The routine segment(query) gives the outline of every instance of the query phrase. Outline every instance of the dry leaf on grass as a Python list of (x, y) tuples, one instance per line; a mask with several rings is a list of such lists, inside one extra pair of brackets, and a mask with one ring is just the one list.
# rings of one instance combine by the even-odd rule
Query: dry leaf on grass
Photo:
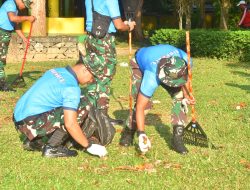
[(237, 103), (239, 104), (235, 105), (236, 110), (242, 109), (247, 107), (247, 104), (244, 102), (240, 102), (242, 103)]
[(149, 163), (145, 163), (145, 164), (133, 166), (120, 166), (115, 168), (115, 170), (119, 170), (132, 171), (138, 171), (138, 172), (142, 171), (151, 172), (149, 173), (154, 172), (156, 172), (156, 169), (155, 169), (153, 164)]
[(250, 162), (244, 159), (241, 159), (239, 163), (243, 165), (243, 166), (249, 170), (250, 170)]
[(106, 172), (107, 172), (108, 166), (104, 164), (100, 165), (100, 166), (95, 168), (94, 171), (95, 172), (97, 173), (105, 171)]
[(89, 164), (83, 164), (79, 167), (77, 168), (80, 170), (90, 170), (91, 168)]
[(174, 169), (181, 169), (182, 168), (181, 164), (177, 163), (171, 163), (167, 162), (165, 163), (164, 164), (164, 168), (169, 169), (173, 168)]
[(8, 116), (4, 118), (4, 121), (8, 122), (12, 122), (12, 117), (10, 116)]
[(133, 184), (134, 183), (132, 179), (126, 179), (126, 182), (130, 184)]

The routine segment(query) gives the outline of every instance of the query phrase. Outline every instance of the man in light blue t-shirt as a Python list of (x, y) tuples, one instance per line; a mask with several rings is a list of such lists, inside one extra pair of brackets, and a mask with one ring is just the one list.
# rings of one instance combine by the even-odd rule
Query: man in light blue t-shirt
[(6, 0), (3, 4), (0, 9), (0, 62), (0, 91), (13, 91), (13, 89), (9, 87), (6, 83), (6, 78), (4, 70), (4, 66), (6, 65), (6, 58), (8, 50), (8, 48), (11, 36), (11, 32), (15, 30), (16, 33), (22, 38), (25, 43), (27, 43), (27, 40), (20, 28), (19, 23), (26, 21), (32, 22), (36, 21), (34, 16), (18, 16), (18, 12), (25, 9), (26, 8), (30, 8), (30, 6), (32, 2), (32, 0)]
[[(87, 87), (87, 97), (91, 103), (107, 115), (108, 113), (109, 102), (110, 92), (110, 88), (111, 82), (115, 74), (117, 61), (116, 58), (115, 37), (114, 35), (118, 30), (123, 31), (132, 31), (135, 26), (135, 22), (122, 21), (119, 6), (118, 0), (85, 0), (86, 10), (86, 17), (87, 15), (86, 26), (87, 36), (85, 44), (86, 50), (86, 56), (82, 56), (83, 61), (86, 66), (91, 70), (96, 80)], [(98, 23), (96, 28), (105, 28), (107, 25), (107, 31), (105, 31), (104, 36), (97, 36), (100, 32), (99, 30), (95, 31), (91, 31), (94, 25), (94, 21)], [(118, 124), (122, 124), (122, 121), (113, 119), (110, 119), (114, 125)], [(100, 14), (97, 20), (93, 19), (93, 11)], [(110, 22), (100, 21), (99, 18), (104, 17)]]
[(120, 145), (125, 146), (130, 146), (133, 142), (134, 135), (136, 131), (139, 138), (139, 148), (144, 153), (148, 151), (151, 146), (151, 144), (145, 132), (145, 118), (144, 114), (147, 109), (151, 108), (150, 103), (150, 99), (153, 95), (156, 89), (161, 85), (171, 97), (173, 101), (173, 105), (171, 115), (171, 123), (173, 127), (173, 147), (175, 151), (182, 154), (186, 154), (188, 151), (184, 145), (182, 138), (183, 134), (183, 130), (186, 121), (187, 105), (195, 103), (188, 98), (186, 91), (182, 89), (188, 81), (187, 60), (187, 54), (182, 50), (168, 44), (162, 45), (164, 44), (141, 48), (136, 52), (135, 57), (131, 61), (131, 65), (133, 85), (132, 89), (133, 97), (135, 101), (135, 106), (130, 121), (124, 129), (121, 136)]
[(42, 156), (49, 157), (67, 157), (76, 156), (77, 152), (75, 150), (71, 150), (65, 147), (64, 144), (69, 134), (73, 140), (90, 153), (101, 157), (107, 154), (106, 148), (103, 145), (109, 144), (114, 136), (115, 130), (105, 119), (105, 117), (91, 108), (84, 96), (81, 96), (81, 91), (79, 85), (87, 84), (93, 81), (93, 76), (89, 70), (81, 63), (78, 63), (72, 67), (68, 66), (65, 68), (57, 68), (49, 70), (20, 98), (15, 107), (13, 119), (17, 130), (21, 132), (24, 139), (23, 148), (26, 150), (37, 150), (42, 151)]

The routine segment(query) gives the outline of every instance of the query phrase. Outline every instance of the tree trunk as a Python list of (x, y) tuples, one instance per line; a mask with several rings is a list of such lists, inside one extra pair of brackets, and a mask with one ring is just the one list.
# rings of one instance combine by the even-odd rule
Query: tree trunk
[(229, 14), (229, 10), (231, 5), (230, 2), (230, 0), (220, 0), (220, 8), (221, 12), (220, 17), (220, 29), (227, 30), (228, 30), (228, 26), (227, 26)]
[(46, 11), (45, 7), (46, 4), (46, 0), (38, 0), (40, 1), (35, 1), (34, 5), (32, 6), (31, 15), (35, 16), (37, 19), (33, 24), (33, 28), (32, 35), (35, 36), (46, 36)]
[(142, 10), (143, 2), (144, 2), (143, 0), (139, 0), (136, 11), (136, 15), (135, 19), (136, 25), (134, 32), (134, 35), (137, 40), (142, 41), (144, 38), (142, 28), (142, 21), (141, 23), (142, 17)]
[(191, 21), (192, 7), (192, 0), (187, 0), (186, 3), (185, 10), (186, 8), (185, 12), (186, 20), (186, 24), (185, 28), (186, 30), (190, 30), (191, 28)]
[(200, 14), (199, 27), (202, 28), (206, 28), (205, 17), (205, 0), (200, 0)]
[(179, 30), (182, 30), (183, 28), (183, 16), (184, 10), (183, 12), (184, 7), (183, 5), (184, 1), (183, 3), (184, 0), (176, 0), (175, 3), (175, 7), (176, 11), (178, 14), (178, 18)]

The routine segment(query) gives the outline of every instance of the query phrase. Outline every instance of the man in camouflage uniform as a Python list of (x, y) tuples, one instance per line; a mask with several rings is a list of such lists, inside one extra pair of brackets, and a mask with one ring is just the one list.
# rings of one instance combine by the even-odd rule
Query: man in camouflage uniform
[[(108, 113), (110, 89), (111, 82), (115, 74), (117, 61), (116, 59), (115, 38), (114, 34), (117, 29), (121, 31), (133, 31), (135, 24), (135, 22), (122, 21), (120, 14), (118, 0), (96, 0), (92, 2), (89, 0), (85, 1), (87, 17), (86, 26), (87, 36), (85, 44), (86, 50), (86, 56), (82, 57), (85, 64), (87, 68), (91, 70), (94, 76), (95, 81), (87, 87), (87, 96), (91, 103), (107, 115)], [(92, 3), (93, 3), (95, 11), (103, 15), (110, 17), (111, 22), (108, 27), (108, 30), (106, 34), (103, 38), (94, 37), (91, 32), (93, 23)], [(118, 124), (122, 121), (113, 120), (110, 118), (113, 124)]]
[(173, 149), (179, 153), (184, 154), (188, 152), (182, 140), (183, 132), (183, 128), (186, 122), (187, 104), (194, 103), (183, 97), (187, 94), (182, 92), (182, 88), (187, 82), (188, 75), (187, 68), (187, 54), (183, 51), (170, 45), (155, 45), (157, 46), (145, 47), (140, 49), (136, 52), (135, 57), (131, 60), (132, 80), (132, 91), (133, 97), (136, 103), (133, 111), (132, 118), (127, 120), (127, 125), (122, 132), (120, 143), (123, 146), (128, 146), (132, 145), (135, 132), (137, 129), (137, 134), (139, 138), (139, 147), (142, 152), (147, 152), (151, 146), (150, 141), (145, 133), (145, 129), (144, 122), (145, 118), (144, 114), (147, 109), (151, 107), (149, 101), (156, 89), (160, 85), (166, 90), (173, 100), (173, 104), (171, 116), (171, 123), (173, 127)]
[(8, 0), (3, 3), (3, 4), (0, 9), (0, 62), (0, 91), (8, 91), (12, 90), (6, 83), (6, 78), (4, 70), (4, 66), (6, 65), (6, 56), (8, 51), (8, 47), (10, 42), (11, 34), (11, 33), (14, 29), (18, 35), (22, 38), (25, 43), (27, 43), (27, 40), (20, 29), (19, 23), (26, 21), (32, 22), (36, 21), (34, 16), (18, 16), (18, 11), (24, 10), (26, 8), (30, 8), (31, 0)]
[(115, 129), (108, 123), (106, 118), (91, 107), (85, 97), (81, 95), (79, 84), (83, 85), (93, 81), (93, 76), (82, 63), (78, 63), (71, 67), (51, 69), (44, 74), (20, 99), (17, 103), (14, 111), (13, 120), (17, 130), (21, 132), (24, 139), (23, 149), (28, 150), (37, 150), (42, 151), (42, 156), (49, 157), (66, 157), (77, 156), (77, 151), (68, 149), (64, 145), (69, 134), (73, 140), (91, 154), (96, 155), (101, 157), (107, 154), (106, 148), (104, 146), (111, 142), (115, 133)]

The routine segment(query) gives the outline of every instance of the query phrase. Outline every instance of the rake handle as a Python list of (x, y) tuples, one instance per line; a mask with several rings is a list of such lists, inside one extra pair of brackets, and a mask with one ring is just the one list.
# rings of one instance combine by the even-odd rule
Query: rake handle
[(30, 28), (29, 34), (27, 40), (25, 51), (23, 59), (22, 64), (20, 71), (20, 78), (22, 75), (23, 71), (26, 60), (26, 56), (30, 45), (31, 32), (32, 32), (33, 23), (31, 23)]
[[(132, 122), (132, 101), (133, 103), (132, 98), (132, 73), (131, 73), (129, 81), (129, 119), (131, 125)], [(133, 32), (129, 31), (129, 63), (132, 57), (132, 33)]]
[[(186, 31), (186, 43), (187, 57), (188, 65), (187, 63), (188, 67), (188, 78), (189, 82), (187, 86), (189, 92), (189, 96), (191, 100), (194, 100), (192, 84), (192, 78), (191, 65), (190, 61), (191, 63), (190, 42), (190, 32), (188, 31)], [(195, 106), (193, 105), (191, 105), (191, 112), (192, 122), (196, 122), (195, 110)]]

